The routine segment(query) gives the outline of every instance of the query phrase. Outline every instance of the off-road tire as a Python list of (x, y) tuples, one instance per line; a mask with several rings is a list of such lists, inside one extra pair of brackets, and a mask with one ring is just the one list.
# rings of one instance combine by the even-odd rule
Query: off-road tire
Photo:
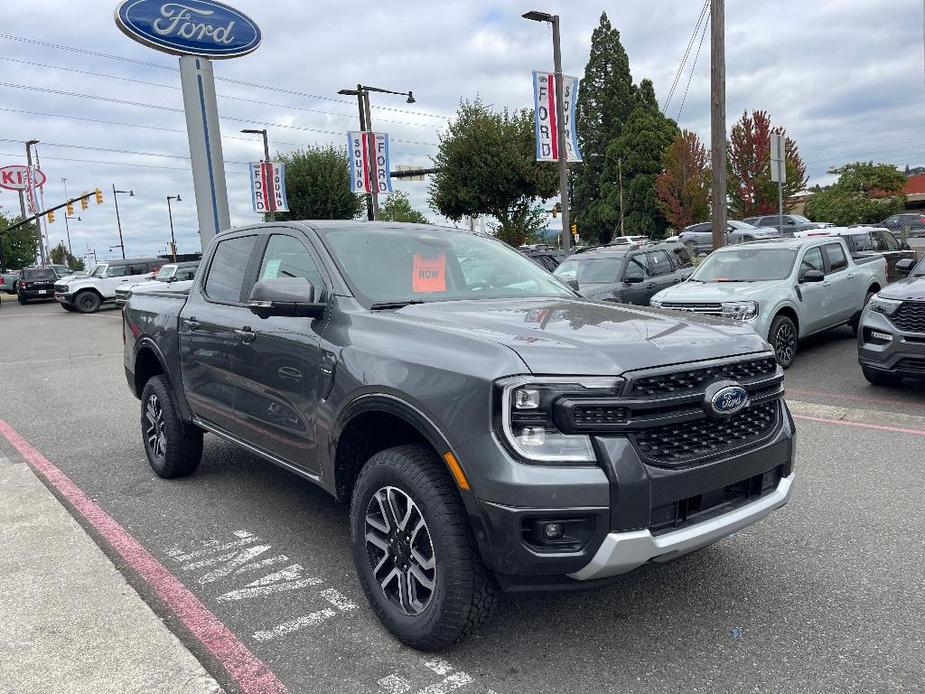
[[(149, 464), (157, 475), (167, 479), (185, 476), (193, 473), (200, 463), (203, 445), (203, 431), (192, 424), (183, 422), (179, 417), (172, 389), (164, 376), (158, 375), (148, 380), (142, 392), (140, 421), (144, 446)], [(153, 425), (162, 434), (164, 439), (156, 445), (151, 439)], [(162, 420), (160, 426), (155, 421), (158, 411)], [(154, 413), (150, 412), (153, 404)]]
[[(481, 560), (459, 493), (442, 460), (428, 447), (421, 445), (404, 445), (382, 451), (372, 456), (361, 470), (354, 488), (350, 514), (352, 552), (359, 579), (370, 605), (386, 628), (401, 641), (416, 649), (430, 652), (443, 649), (478, 629), (490, 619), (498, 603), (501, 589)], [(374, 495), (385, 487), (393, 487), (403, 492), (416, 504), (429, 532), (436, 566), (435, 587), (427, 605), (418, 615), (407, 614), (387, 598), (375, 576), (366, 540), (367, 509)]]
[(74, 297), (74, 304), (77, 310), (82, 313), (94, 313), (98, 311), (101, 303), (100, 298), (93, 290), (82, 290)]
[(862, 372), (866, 380), (870, 383), (875, 385), (888, 387), (900, 385), (902, 377), (896, 374), (881, 371), (862, 366)]

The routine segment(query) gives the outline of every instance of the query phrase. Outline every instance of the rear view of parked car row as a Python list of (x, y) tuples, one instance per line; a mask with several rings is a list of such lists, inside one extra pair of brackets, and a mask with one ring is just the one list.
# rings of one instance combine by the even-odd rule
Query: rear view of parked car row
[(159, 288), (165, 283), (193, 279), (200, 261), (168, 263), (162, 258), (137, 258), (99, 263), (88, 272), (71, 272), (61, 265), (26, 268), (18, 272), (0, 275), (0, 290), (17, 295), (20, 304), (25, 304), (33, 300), (57, 300), (65, 311), (87, 313), (97, 312), (104, 304), (112, 303), (123, 304), (133, 292)]

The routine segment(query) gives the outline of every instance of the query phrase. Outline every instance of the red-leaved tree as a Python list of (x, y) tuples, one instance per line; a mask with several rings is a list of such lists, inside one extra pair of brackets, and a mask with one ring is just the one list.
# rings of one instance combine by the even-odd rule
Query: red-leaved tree
[[(776, 213), (778, 209), (778, 185), (770, 180), (770, 137), (771, 133), (787, 135), (784, 128), (772, 126), (768, 112), (755, 110), (751, 115), (746, 111), (738, 121), (733, 125), (727, 145), (727, 191), (731, 215), (739, 219), (751, 216)], [(786, 136), (786, 182), (783, 187), (783, 195), (785, 199), (803, 190), (807, 181), (806, 170), (795, 141)]]
[(710, 209), (711, 172), (705, 147), (694, 132), (684, 130), (677, 135), (672, 143), (664, 152), (662, 163), (662, 171), (656, 178), (656, 191), (658, 208), (672, 227), (676, 230), (680, 230), (689, 225), (709, 219)]

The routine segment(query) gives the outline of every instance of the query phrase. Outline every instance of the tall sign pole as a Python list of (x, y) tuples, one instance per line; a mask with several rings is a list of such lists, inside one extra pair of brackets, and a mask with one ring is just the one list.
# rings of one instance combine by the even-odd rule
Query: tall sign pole
[(724, 246), (726, 242), (727, 215), (726, 186), (726, 130), (725, 59), (725, 42), (724, 29), (725, 17), (724, 6), (725, 0), (711, 0), (711, 154), (712, 176), (712, 236), (714, 249)]
[(216, 59), (240, 57), (258, 49), (262, 34), (255, 23), (243, 13), (223, 3), (212, 0), (198, 0), (190, 6), (158, 0), (124, 0), (116, 9), (115, 20), (118, 28), (130, 38), (149, 47), (179, 56), (181, 82), (201, 243), (204, 248), (215, 235), (230, 226), (230, 219), (212, 62)]
[(556, 111), (558, 138), (558, 159), (562, 232), (562, 247), (566, 252), (571, 249), (572, 243), (569, 220), (570, 203), (568, 172), (568, 162), (567, 133), (565, 127), (565, 115), (564, 82), (561, 60), (560, 31), (559, 15), (554, 15), (551, 23), (552, 27), (554, 56), (554, 66), (556, 97)]
[[(371, 154), (376, 161), (378, 158), (378, 149), (372, 126), (371, 117), (371, 111), (369, 91), (358, 85), (360, 91), (362, 96), (368, 147), (371, 149)], [(371, 198), (372, 220), (377, 221), (379, 217), (378, 185), (378, 175), (375, 181), (371, 181), (372, 187)]]
[(46, 265), (46, 260), (44, 240), (42, 232), (39, 213), (40, 209), (36, 196), (35, 175), (33, 167), (32, 154), (32, 145), (39, 142), (36, 140), (29, 140), (25, 145), (27, 164), (28, 193), (30, 202), (34, 216), (34, 221), (38, 241), (39, 251), (42, 266)]
[(772, 182), (778, 182), (779, 222), (779, 232), (781, 237), (784, 237), (783, 228), (783, 197), (782, 193), (783, 185), (786, 181), (786, 142), (784, 134), (770, 134), (770, 165), (771, 169), (770, 174)]

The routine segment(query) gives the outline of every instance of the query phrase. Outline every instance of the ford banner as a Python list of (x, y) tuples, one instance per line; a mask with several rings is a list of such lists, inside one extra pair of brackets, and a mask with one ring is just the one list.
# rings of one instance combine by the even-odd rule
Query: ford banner
[[(556, 100), (555, 75), (551, 73), (533, 71), (535, 129), (536, 137), (536, 157), (538, 161), (559, 161), (559, 143), (556, 113)], [(582, 162), (582, 156), (579, 148), (575, 126), (575, 111), (578, 97), (579, 79), (575, 77), (563, 76), (565, 138), (567, 149), (567, 162)]]

